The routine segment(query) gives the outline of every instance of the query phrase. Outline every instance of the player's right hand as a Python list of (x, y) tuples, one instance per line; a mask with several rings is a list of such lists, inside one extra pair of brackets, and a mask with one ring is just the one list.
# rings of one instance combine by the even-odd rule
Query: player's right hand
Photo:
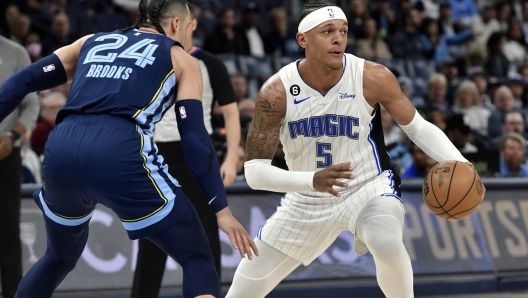
[(243, 227), (232, 215), (228, 206), (220, 211), (216, 213), (218, 225), (221, 230), (228, 235), (229, 238), (234, 249), (239, 250), (241, 257), (245, 258), (246, 253), (249, 260), (252, 260), (252, 251), (257, 256), (259, 256), (258, 250), (253, 240), (246, 231)]
[(313, 186), (316, 191), (323, 192), (328, 192), (337, 197), (340, 197), (340, 194), (332, 187), (337, 186), (347, 188), (348, 184), (340, 181), (337, 179), (347, 179), (351, 180), (356, 177), (349, 172), (353, 170), (351, 167), (351, 162), (347, 162), (337, 165), (333, 165), (315, 173), (313, 180)]

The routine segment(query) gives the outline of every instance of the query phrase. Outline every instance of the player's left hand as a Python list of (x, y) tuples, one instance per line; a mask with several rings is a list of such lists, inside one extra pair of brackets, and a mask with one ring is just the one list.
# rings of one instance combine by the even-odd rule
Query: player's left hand
[(8, 156), (9, 156), (12, 150), (14, 144), (10, 136), (5, 136), (0, 138), (0, 160), (2, 160)]
[(245, 258), (246, 253), (249, 260), (252, 260), (252, 252), (257, 256), (259, 256), (258, 250), (253, 240), (246, 231), (243, 227), (232, 215), (228, 206), (220, 211), (216, 213), (218, 225), (223, 232), (227, 234), (229, 238), (234, 249), (239, 250), (241, 257)]
[(237, 173), (236, 172), (236, 164), (237, 160), (235, 156), (235, 159), (227, 157), (225, 161), (223, 163), (220, 168), (220, 173), (223, 180), (224, 187), (228, 187), (229, 186), (233, 183)]

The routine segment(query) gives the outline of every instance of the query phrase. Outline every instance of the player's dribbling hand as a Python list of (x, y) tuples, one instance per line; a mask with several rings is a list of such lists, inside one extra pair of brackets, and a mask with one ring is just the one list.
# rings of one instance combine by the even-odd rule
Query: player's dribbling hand
[(228, 206), (220, 211), (216, 213), (218, 225), (223, 232), (227, 234), (229, 238), (234, 249), (239, 250), (241, 257), (245, 258), (246, 253), (249, 260), (252, 260), (252, 252), (257, 256), (259, 256), (258, 250), (253, 240), (246, 231), (243, 227), (232, 215)]
[(324, 192), (328, 192), (337, 197), (341, 197), (339, 193), (333, 189), (333, 186), (337, 186), (347, 188), (348, 184), (340, 181), (337, 179), (353, 179), (356, 177), (349, 172), (352, 171), (351, 162), (346, 162), (338, 165), (333, 165), (315, 173), (313, 180), (313, 186), (316, 191)]

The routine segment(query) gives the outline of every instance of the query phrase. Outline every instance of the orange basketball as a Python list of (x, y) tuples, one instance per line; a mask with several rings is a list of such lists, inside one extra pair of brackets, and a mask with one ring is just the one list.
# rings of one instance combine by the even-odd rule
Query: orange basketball
[(437, 164), (431, 168), (424, 180), (422, 187), (422, 192), (426, 205), (432, 213), (443, 219), (454, 221), (468, 217), (476, 210), (482, 201), (483, 185), (480, 177), (473, 167), (467, 163), (455, 161), (447, 161)]

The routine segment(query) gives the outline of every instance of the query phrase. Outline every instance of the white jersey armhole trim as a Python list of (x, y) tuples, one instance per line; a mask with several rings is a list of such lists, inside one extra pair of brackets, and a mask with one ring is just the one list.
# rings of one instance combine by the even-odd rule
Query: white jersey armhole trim
[(290, 119), (290, 112), (291, 107), (290, 102), (290, 96), (286, 87), (285, 81), (286, 82), (290, 82), (290, 79), (288, 75), (288, 70), (293, 66), (291, 65), (297, 63), (297, 61), (296, 61), (287, 65), (281, 69), (279, 71), (279, 75), (280, 81), (283, 86), (285, 90), (285, 94), (286, 108), (285, 115), (281, 120), (281, 128), (285, 124), (288, 119)]
[(374, 111), (374, 107), (371, 107), (364, 96), (363, 91), (363, 83), (364, 65), (365, 61), (364, 59), (352, 56), (348, 56), (352, 59), (357, 59), (356, 67), (354, 70), (350, 70), (357, 72), (353, 75), (356, 77), (358, 90), (356, 90), (356, 93), (359, 101), (360, 100), (363, 102), (358, 105), (361, 111), (365, 116), (372, 117), (372, 112)]

